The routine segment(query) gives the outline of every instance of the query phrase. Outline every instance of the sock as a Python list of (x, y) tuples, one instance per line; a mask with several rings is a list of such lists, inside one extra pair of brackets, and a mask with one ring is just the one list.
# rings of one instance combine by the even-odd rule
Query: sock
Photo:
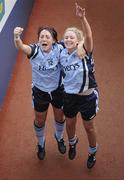
[(45, 126), (41, 127), (39, 127), (34, 124), (34, 128), (38, 142), (38, 144), (42, 147), (44, 147), (45, 139), (44, 133), (45, 129)]
[(88, 152), (91, 154), (93, 154), (97, 152), (98, 144), (94, 147), (90, 147), (89, 145)]
[(56, 130), (55, 134), (58, 141), (60, 141), (63, 137), (64, 126), (64, 122), (60, 123), (60, 122), (55, 121), (55, 130)]
[(74, 145), (75, 144), (77, 140), (77, 136), (75, 135), (73, 138), (69, 139), (69, 143), (70, 145)]

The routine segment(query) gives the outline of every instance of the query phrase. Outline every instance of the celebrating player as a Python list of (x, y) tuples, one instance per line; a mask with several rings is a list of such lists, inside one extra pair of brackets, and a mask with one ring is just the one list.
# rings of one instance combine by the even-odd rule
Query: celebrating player
[(55, 137), (60, 153), (64, 154), (66, 151), (66, 147), (64, 144), (63, 136), (64, 124), (62, 107), (63, 105), (63, 88), (61, 82), (61, 74), (60, 65), (59, 61), (60, 53), (63, 48), (60, 44), (57, 43), (57, 34), (56, 30), (52, 27), (40, 27), (38, 30), (38, 43), (30, 44), (31, 45), (24, 44), (20, 37), (24, 29), (20, 27), (16, 27), (14, 30), (14, 38), (15, 46), (20, 50), (26, 54), (30, 60), (30, 62), (32, 66), (32, 97), (34, 108), (35, 118), (34, 123), (34, 127), (36, 134), (38, 142), (37, 147), (38, 148), (37, 155), (40, 160), (43, 160), (45, 156), (45, 125), (48, 109), (50, 102), (52, 105), (54, 114), (55, 122), (55, 129), (56, 127)]
[(63, 81), (65, 90), (64, 105), (63, 109), (66, 119), (66, 128), (68, 137), (69, 145), (69, 149), (68, 156), (70, 160), (74, 159), (76, 155), (76, 146), (78, 142), (78, 139), (76, 135), (76, 117), (78, 112), (80, 111), (83, 122), (84, 127), (86, 131), (89, 143), (88, 152), (87, 168), (91, 168), (95, 165), (96, 159), (97, 146), (96, 137), (96, 133), (94, 125), (94, 121), (93, 118), (95, 117), (98, 110), (98, 97), (97, 84), (94, 75), (94, 64), (92, 52), (93, 50), (93, 39), (90, 25), (89, 24), (85, 15), (85, 10), (76, 3), (76, 14), (80, 19), (82, 24), (82, 28), (83, 32), (75, 27), (71, 27), (66, 29), (64, 35), (64, 41), (65, 49), (62, 51), (60, 61), (64, 71), (65, 76)]

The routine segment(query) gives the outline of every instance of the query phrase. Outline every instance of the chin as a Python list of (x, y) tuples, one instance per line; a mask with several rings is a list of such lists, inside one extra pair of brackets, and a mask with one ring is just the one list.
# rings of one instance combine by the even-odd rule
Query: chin
[(71, 47), (66, 48), (71, 51), (72, 51), (76, 48), (72, 47), (70, 48)]
[(50, 49), (43, 49), (44, 52), (50, 52)]

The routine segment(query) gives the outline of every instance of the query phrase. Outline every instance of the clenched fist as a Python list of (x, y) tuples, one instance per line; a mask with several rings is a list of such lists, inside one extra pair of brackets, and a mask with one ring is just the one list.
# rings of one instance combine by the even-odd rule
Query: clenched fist
[(16, 27), (15, 29), (14, 27), (14, 37), (15, 39), (19, 39), (21, 34), (22, 34), (22, 33), (24, 29), (20, 27)]

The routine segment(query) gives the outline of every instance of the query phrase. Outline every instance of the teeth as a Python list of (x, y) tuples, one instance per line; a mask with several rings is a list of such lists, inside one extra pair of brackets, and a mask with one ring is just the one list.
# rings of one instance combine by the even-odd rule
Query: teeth
[(72, 45), (72, 43), (67, 43), (67, 45)]

